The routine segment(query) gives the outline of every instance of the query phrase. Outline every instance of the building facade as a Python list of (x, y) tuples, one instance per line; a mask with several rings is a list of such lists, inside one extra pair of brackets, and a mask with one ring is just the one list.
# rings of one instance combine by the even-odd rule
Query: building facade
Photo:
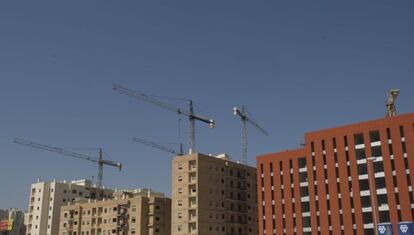
[[(0, 210), (0, 235), (24, 235), (25, 233), (24, 216), (24, 212), (18, 209), (17, 209), (11, 208), (13, 209), (5, 210)], [(2, 224), (3, 225), (8, 225), (3, 228)]]
[(260, 156), (257, 158), (259, 205), (259, 234), (374, 234), (375, 225), (379, 223), (388, 222), (392, 223), (397, 234), (397, 222), (408, 221), (413, 221), (414, 207), (413, 185), (414, 179), (414, 113), (408, 114), (307, 133), (305, 135), (305, 148), (296, 150)]
[(255, 235), (258, 233), (257, 222), (257, 202), (256, 179), (256, 168), (231, 161), (227, 155), (223, 154), (216, 157), (195, 153), (188, 155), (175, 157), (172, 166), (172, 222), (171, 235), (195, 234), (206, 235), (210, 234), (219, 235)]
[(162, 194), (153, 192), (146, 190), (142, 190), (138, 192), (123, 192), (115, 193), (114, 199), (99, 201), (91, 201), (93, 200), (72, 202), (61, 208), (61, 215), (59, 235), (107, 235), (111, 234), (118, 235), (170, 235), (171, 223), (171, 200)]
[(28, 210), (26, 217), (26, 235), (54, 235), (59, 233), (60, 211), (61, 206), (66, 204), (69, 202), (82, 199), (111, 198), (114, 191), (110, 189), (100, 189), (95, 187), (90, 180), (84, 180), (86, 179), (70, 182), (62, 181), (42, 182), (38, 182), (31, 185)]

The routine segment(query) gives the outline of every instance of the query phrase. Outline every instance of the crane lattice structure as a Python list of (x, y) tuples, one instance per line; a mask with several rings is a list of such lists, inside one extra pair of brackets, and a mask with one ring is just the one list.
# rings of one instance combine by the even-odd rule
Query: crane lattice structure
[(387, 117), (391, 117), (396, 116), (396, 108), (395, 103), (398, 96), (400, 92), (400, 90), (398, 89), (391, 89), (388, 94), (387, 105), (386, 104), (387, 109), (387, 113), (386, 115)]
[(206, 123), (210, 128), (214, 128), (215, 124), (214, 120), (194, 113), (193, 101), (191, 99), (189, 102), (189, 111), (186, 111), (174, 105), (165, 102), (158, 99), (153, 96), (137, 92), (115, 84), (112, 89), (119, 92), (147, 102), (158, 106), (184, 116), (188, 117), (189, 121), (189, 155), (195, 151), (195, 121), (197, 120)]
[(248, 163), (247, 156), (247, 148), (248, 144), (247, 131), (247, 123), (249, 123), (262, 133), (267, 136), (268, 136), (268, 132), (249, 117), (248, 114), (247, 110), (244, 105), (240, 108), (236, 107), (233, 108), (233, 113), (235, 116), (239, 116), (241, 120), (241, 150), (243, 163), (247, 164)]
[(88, 155), (67, 150), (66, 150), (62, 148), (41, 144), (26, 140), (17, 138), (16, 139), (15, 137), (14, 142), (15, 143), (31, 147), (48, 151), (80, 159), (85, 160), (99, 164), (98, 165), (98, 170), (97, 187), (99, 188), (103, 188), (103, 166), (106, 165), (117, 167), (121, 172), (122, 168), (122, 164), (109, 160), (107, 160), (103, 159), (103, 152), (101, 148), (98, 149), (98, 157), (93, 157)]
[(133, 137), (132, 140), (139, 143), (155, 148), (163, 151), (171, 153), (177, 155), (183, 155), (183, 147), (181, 143), (170, 143), (172, 144), (179, 145), (179, 150), (169, 147), (163, 144), (136, 137)]

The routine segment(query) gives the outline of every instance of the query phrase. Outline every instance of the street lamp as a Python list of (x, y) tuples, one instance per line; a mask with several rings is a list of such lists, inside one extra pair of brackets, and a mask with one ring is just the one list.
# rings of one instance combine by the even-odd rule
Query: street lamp
[(370, 197), (372, 210), (373, 216), (374, 227), (374, 231), (375, 235), (377, 235), (378, 234), (377, 229), (377, 215), (376, 217), (377, 210), (377, 206), (375, 202), (375, 198), (374, 194), (375, 190), (374, 191), (375, 179), (375, 175), (372, 175), (372, 169), (371, 171), (372, 164), (368, 164), (368, 162), (375, 162), (379, 160), (378, 157), (368, 157), (367, 160), (367, 165), (368, 179), (370, 191)]

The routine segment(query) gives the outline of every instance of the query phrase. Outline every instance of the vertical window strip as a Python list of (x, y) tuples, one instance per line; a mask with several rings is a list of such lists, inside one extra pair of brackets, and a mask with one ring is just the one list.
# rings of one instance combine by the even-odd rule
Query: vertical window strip
[(280, 173), (281, 171), (280, 177), (281, 191), (280, 189), (282, 202), (282, 231), (285, 229), (285, 218), (283, 218), (283, 217), (287, 217), (285, 215), (285, 203), (283, 203), (284, 199), (284, 192), (285, 188), (284, 179), (284, 175), (282, 174), (283, 170), (283, 163), (281, 160), (279, 163)]

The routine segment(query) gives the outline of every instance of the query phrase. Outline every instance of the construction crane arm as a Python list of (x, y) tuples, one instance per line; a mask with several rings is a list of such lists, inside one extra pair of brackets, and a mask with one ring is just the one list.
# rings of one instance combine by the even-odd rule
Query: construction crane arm
[(174, 105), (166, 103), (162, 101), (148, 95), (134, 91), (116, 84), (114, 85), (113, 86), (113, 90), (117, 91), (124, 94), (134, 97), (153, 104), (169, 110), (177, 113), (182, 115), (189, 116), (189, 113), (183, 111), (178, 107)]
[(263, 133), (263, 134), (267, 136), (269, 135), (268, 132), (254, 121), (246, 117), (246, 121), (248, 122), (258, 130)]
[[(133, 141), (141, 143), (148, 146), (162, 150), (173, 154), (179, 155), (183, 155), (183, 152), (182, 147), (180, 149), (180, 151), (178, 151), (174, 149), (160, 144), (155, 142), (151, 141), (136, 137), (133, 137), (132, 139)], [(182, 145), (181, 144), (179, 145), (182, 146)]]
[[(108, 160), (101, 160), (100, 162), (103, 164), (112, 166), (117, 167), (120, 172), (122, 169), (122, 164), (120, 163)], [(99, 162), (98, 160), (97, 162)]]
[(88, 155), (74, 152), (62, 149), (63, 148), (49, 146), (47, 145), (41, 144), (26, 140), (18, 138), (15, 138), (14, 140), (14, 144), (15, 143), (28, 146), (31, 147), (45, 150), (57, 153), (64, 155), (69, 156), (80, 159), (86, 160), (97, 163), (98, 161), (97, 159)]
[(199, 115), (194, 114), (190, 116), (193, 117), (193, 118), (203, 122), (209, 124), (209, 125), (210, 128), (214, 128), (215, 124), (214, 120), (200, 115)]
[(194, 112), (193, 103), (190, 99), (190, 107), (189, 111), (182, 110), (182, 109), (176, 106), (162, 101), (152, 96), (137, 92), (126, 88), (116, 84), (113, 86), (113, 90), (114, 90), (119, 92), (133, 97), (147, 102), (158, 106), (174, 112), (180, 115), (187, 116), (189, 119), (189, 154), (193, 153), (195, 146), (195, 121), (197, 120), (205, 123), (209, 125), (209, 128), (214, 128), (215, 124), (214, 120), (200, 115), (196, 115)]

